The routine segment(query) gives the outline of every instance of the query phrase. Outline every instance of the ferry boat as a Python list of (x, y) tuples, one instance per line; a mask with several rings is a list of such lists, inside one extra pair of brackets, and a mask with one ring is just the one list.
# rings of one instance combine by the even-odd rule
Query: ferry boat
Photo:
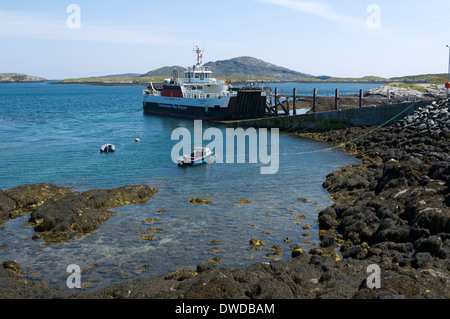
[(163, 84), (162, 89), (155, 89), (152, 83), (143, 93), (144, 97), (143, 106), (144, 113), (162, 115), (209, 120), (230, 120), (261, 117), (265, 115), (266, 95), (262, 88), (253, 87), (233, 88), (230, 80), (218, 80), (212, 77), (212, 72), (209, 67), (202, 65), (203, 51), (196, 47), (197, 63), (185, 71), (184, 79), (178, 77), (178, 70), (174, 70), (172, 79), (166, 79)]

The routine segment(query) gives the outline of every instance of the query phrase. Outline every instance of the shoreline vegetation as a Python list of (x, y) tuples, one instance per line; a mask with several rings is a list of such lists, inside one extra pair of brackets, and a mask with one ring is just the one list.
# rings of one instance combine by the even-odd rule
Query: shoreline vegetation
[[(446, 100), (435, 101), (393, 124), (376, 130), (366, 135), (374, 127), (355, 127), (321, 132), (315, 131), (296, 132), (297, 137), (324, 141), (340, 147), (361, 159), (361, 163), (343, 167), (327, 176), (323, 186), (329, 191), (334, 204), (318, 213), (320, 247), (306, 252), (301, 249), (293, 249), (290, 261), (273, 261), (254, 264), (245, 268), (226, 268), (212, 262), (200, 262), (195, 269), (184, 267), (173, 273), (118, 283), (100, 290), (86, 292), (70, 290), (60, 287), (48, 287), (47, 283), (22, 280), (20, 265), (11, 260), (0, 262), (0, 298), (125, 299), (151, 298), (156, 299), (316, 299), (447, 299), (450, 295), (450, 139), (450, 102)], [(109, 205), (108, 196), (116, 196), (117, 190), (112, 193), (106, 190), (84, 194), (71, 194), (66, 188), (53, 188), (49, 185), (46, 199), (29, 192), (31, 187), (19, 186), (19, 191), (12, 189), (0, 193), (0, 210), (5, 218), (11, 218), (17, 207), (23, 207), (23, 213), (31, 214), (38, 235), (41, 225), (55, 225), (51, 221), (58, 209), (61, 200), (70, 196), (70, 202), (80, 203), (80, 207), (95, 216), (95, 211), (128, 203), (128, 193), (119, 192), (126, 200)], [(368, 269), (374, 265), (380, 267), (381, 287), (373, 289), (368, 288), (369, 274)], [(148, 200), (157, 190), (145, 187), (144, 195), (132, 196), (138, 200)], [(57, 227), (47, 231), (59, 231)]]
[[(425, 84), (444, 85), (448, 79), (448, 74), (426, 74), (424, 75), (403, 76), (401, 77), (385, 78), (374, 76), (366, 76), (359, 78), (352, 78), (330, 77), (325, 79), (315, 78), (281, 79), (271, 77), (231, 75), (227, 76), (218, 76), (217, 79), (222, 80), (231, 79), (232, 84), (241, 85), (251, 82), (260, 82), (262, 81), (270, 83), (361, 83), (378, 84), (398, 83), (403, 87), (414, 87), (413, 84)], [(171, 78), (170, 74), (165, 76), (137, 77), (120, 77), (122, 76), (77, 78), (64, 79), (51, 84), (80, 84), (103, 85), (147, 85), (151, 83), (162, 83), (164, 79)]]

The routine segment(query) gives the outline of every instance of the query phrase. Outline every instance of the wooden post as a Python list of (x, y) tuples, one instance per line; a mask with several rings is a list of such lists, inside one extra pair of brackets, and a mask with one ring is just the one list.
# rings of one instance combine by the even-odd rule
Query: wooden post
[(338, 87), (335, 91), (335, 110), (339, 110), (339, 90)]
[(363, 106), (363, 89), (360, 89), (359, 102), (359, 108), (362, 108)]
[(294, 88), (293, 91), (293, 115), (296, 115), (296, 102), (297, 88)]
[(316, 104), (317, 92), (317, 88), (314, 88), (313, 93), (313, 113), (317, 112), (316, 111)]
[(275, 88), (275, 97), (274, 95), (275, 104), (274, 106), (275, 114), (278, 115), (278, 88)]

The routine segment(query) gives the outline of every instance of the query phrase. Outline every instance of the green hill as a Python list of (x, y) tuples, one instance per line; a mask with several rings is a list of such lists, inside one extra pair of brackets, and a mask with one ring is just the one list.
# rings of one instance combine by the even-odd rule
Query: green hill
[(247, 56), (243, 56), (227, 60), (222, 60), (214, 62), (209, 62), (204, 65), (209, 66), (214, 75), (218, 77), (260, 77), (269, 78), (279, 80), (296, 80), (308, 78), (316, 78), (312, 75), (295, 71), (266, 62), (262, 60)]
[(0, 83), (11, 83), (32, 82), (42, 82), (48, 80), (46, 79), (41, 77), (37, 77), (19, 73), (0, 73)]
[(156, 77), (161, 76), (165, 77), (168, 76), (172, 76), (174, 68), (175, 69), (177, 69), (180, 76), (180, 77), (184, 77), (184, 73), (187, 69), (183, 67), (179, 66), (165, 66), (146, 73), (142, 75), (139, 76), (142, 77)]
[(448, 76), (447, 72), (442, 74), (431, 74), (417, 75), (398, 77), (388, 79), (392, 82), (414, 83), (424, 83), (441, 84), (445, 84), (448, 80)]

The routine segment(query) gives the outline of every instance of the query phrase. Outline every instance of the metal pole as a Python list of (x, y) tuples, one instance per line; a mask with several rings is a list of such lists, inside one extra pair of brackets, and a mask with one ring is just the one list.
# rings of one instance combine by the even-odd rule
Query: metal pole
[(360, 89), (359, 100), (359, 108), (362, 108), (363, 106), (363, 89)]
[(278, 115), (278, 88), (275, 88), (275, 94), (274, 98), (275, 102), (275, 114)]
[(293, 91), (293, 114), (296, 115), (296, 100), (297, 92), (297, 88), (294, 88)]
[(317, 94), (317, 88), (314, 88), (313, 93), (313, 113), (317, 112), (316, 111)]
[(335, 110), (338, 110), (339, 108), (339, 90), (340, 89), (336, 88), (335, 93)]

